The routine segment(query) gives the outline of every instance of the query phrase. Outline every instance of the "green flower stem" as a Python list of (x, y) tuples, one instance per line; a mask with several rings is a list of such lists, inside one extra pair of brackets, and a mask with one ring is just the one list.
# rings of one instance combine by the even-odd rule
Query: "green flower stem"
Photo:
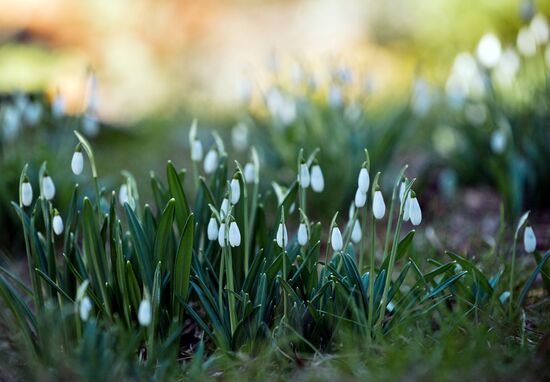
[(374, 308), (374, 277), (376, 273), (375, 266), (375, 250), (376, 230), (374, 214), (371, 214), (371, 248), (370, 255), (369, 278), (369, 290), (368, 288), (369, 295), (368, 318), (368, 327), (371, 332), (369, 336), (369, 340), (373, 338), (374, 330), (373, 332)]
[(232, 266), (231, 248), (228, 246), (224, 247), (226, 259), (227, 266), (226, 267), (227, 280), (228, 294), (228, 301), (229, 307), (230, 321), (231, 333), (234, 334), (236, 329), (236, 314), (234, 282), (233, 265)]

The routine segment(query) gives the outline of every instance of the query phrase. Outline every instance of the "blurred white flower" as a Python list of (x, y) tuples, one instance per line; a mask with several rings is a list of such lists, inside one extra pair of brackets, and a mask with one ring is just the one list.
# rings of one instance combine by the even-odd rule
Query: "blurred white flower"
[(298, 181), (300, 185), (300, 187), (304, 189), (310, 186), (310, 175), (309, 170), (307, 164), (304, 163), (300, 164), (300, 165), (298, 177)]
[(79, 314), (82, 321), (86, 321), (89, 319), (90, 313), (92, 309), (92, 303), (89, 297), (85, 295), (79, 305)]
[(479, 61), (482, 65), (488, 68), (492, 68), (496, 66), (499, 62), (502, 50), (500, 41), (496, 35), (492, 33), (486, 33), (480, 40), (477, 46), (476, 54)]
[(362, 193), (366, 193), (368, 191), (370, 183), (370, 177), (367, 168), (363, 167), (362, 167), (359, 174), (358, 179), (358, 188)]
[(47, 200), (51, 200), (54, 198), (56, 189), (54, 183), (52, 179), (49, 175), (46, 174), (43, 179), (42, 181), (42, 185), (43, 195)]
[(532, 56), (536, 53), (537, 45), (536, 37), (533, 33), (530, 28), (526, 27), (522, 27), (518, 33), (516, 42), (518, 50), (521, 54), (528, 57)]
[(315, 164), (314, 164), (311, 169), (311, 187), (313, 191), (319, 193), (323, 191), (324, 189), (324, 179), (322, 171), (319, 165)]
[(503, 153), (506, 147), (507, 140), (506, 138), (506, 134), (501, 128), (494, 130), (491, 136), (490, 143), (491, 148), (492, 150), (495, 154), (499, 154)]
[(244, 122), (240, 122), (234, 126), (231, 131), (232, 144), (236, 151), (243, 151), (248, 147), (249, 139), (249, 131), (247, 126)]
[(225, 219), (227, 216), (229, 208), (229, 202), (227, 198), (224, 198), (221, 205), (220, 210), (220, 216), (222, 220), (226, 220)]
[(82, 127), (83, 131), (87, 136), (92, 137), (96, 137), (99, 132), (99, 123), (97, 118), (95, 114), (91, 112), (87, 112), (83, 117), (82, 122)]
[(122, 206), (124, 206), (125, 203), (129, 202), (129, 197), (128, 188), (127, 184), (123, 184), (120, 186), (119, 193), (119, 201)]
[(64, 227), (62, 219), (56, 209), (54, 212), (54, 216), (52, 222), (53, 230), (56, 235), (60, 236), (63, 232)]
[(221, 248), (225, 247), (226, 243), (225, 233), (226, 229), (226, 224), (222, 222), (220, 225), (218, 233), (218, 242)]
[(73, 156), (71, 162), (71, 167), (72, 171), (75, 175), (79, 175), (82, 173), (83, 169), (83, 155), (81, 151), (80, 146), (77, 146), (77, 148), (73, 154)]
[(515, 78), (520, 67), (520, 60), (518, 55), (513, 48), (508, 48), (504, 50), (504, 51), (493, 73), (494, 78), (499, 84), (503, 86), (507, 86), (511, 85)]
[(65, 113), (65, 100), (62, 94), (58, 91), (55, 96), (52, 102), (51, 106), (51, 110), (52, 114), (55, 118), (59, 118), (63, 116)]
[(231, 247), (238, 247), (241, 243), (241, 235), (238, 226), (235, 222), (231, 222), (228, 235), (229, 237), (229, 243)]
[(472, 98), (480, 98), (484, 96), (485, 92), (485, 83), (482, 75), (473, 56), (469, 53), (463, 52), (457, 55), (455, 59), (448, 79), (445, 86), (448, 99), (453, 106), (460, 106), (464, 103), (465, 99)]
[(332, 249), (337, 252), (338, 251), (342, 250), (343, 246), (343, 241), (342, 237), (341, 232), (338, 227), (334, 227), (332, 230), (331, 235), (331, 241)]
[(151, 323), (152, 317), (152, 313), (151, 304), (149, 300), (145, 299), (143, 300), (142, 300), (139, 306), (138, 313), (138, 321), (140, 325), (145, 327), (150, 325)]
[(367, 196), (366, 192), (360, 191), (362, 190), (358, 188), (355, 195), (354, 201), (357, 208), (361, 208), (365, 205), (367, 197)]
[(422, 214), (420, 206), (418, 201), (415, 195), (411, 195), (413, 196), (410, 198), (409, 207), (409, 215), (411, 223), (416, 226), (420, 224), (422, 220)]
[(191, 160), (194, 162), (198, 162), (202, 160), (203, 158), (203, 146), (200, 140), (196, 139), (192, 142), (191, 147)]
[(413, 90), (412, 109), (415, 114), (419, 116), (423, 116), (430, 110), (432, 103), (432, 91), (429, 84), (422, 78), (417, 78), (414, 83)]
[(549, 41), (550, 30), (548, 22), (546, 18), (542, 13), (538, 13), (531, 21), (529, 28), (534, 37), (536, 42), (540, 45), (544, 44)]
[(249, 183), (254, 183), (256, 179), (255, 178), (255, 171), (254, 164), (249, 162), (248, 164), (247, 162), (243, 170), (243, 174), (246, 182)]
[(537, 242), (536, 241), (536, 237), (534, 232), (531, 226), (526, 226), (525, 230), (524, 231), (524, 248), (527, 253), (531, 253), (535, 251)]
[(357, 243), (361, 240), (362, 236), (362, 232), (360, 224), (358, 219), (356, 219), (354, 224), (351, 236), (351, 240), (355, 243)]
[(303, 223), (301, 223), (298, 230), (297, 237), (297, 238), (299, 245), (303, 246), (307, 244), (308, 240), (308, 234), (306, 225)]
[(95, 73), (91, 72), (87, 76), (86, 95), (86, 112), (90, 112), (94, 113), (98, 111), (99, 102), (98, 81)]
[(336, 108), (342, 106), (343, 102), (343, 97), (341, 89), (337, 86), (335, 85), (331, 85), (329, 89), (328, 99), (328, 103), (331, 107)]
[(28, 104), (24, 112), (24, 116), (26, 121), (30, 126), (34, 126), (35, 125), (40, 121), (42, 114), (42, 106), (39, 102), (35, 101)]
[(218, 165), (218, 154), (216, 150), (214, 149), (210, 149), (206, 155), (203, 166), (206, 174), (210, 174), (214, 172), (216, 169)]
[(12, 141), (18, 134), (20, 130), (21, 124), (21, 112), (14, 106), (9, 105), (4, 108), (3, 115), (3, 134), (5, 141)]
[(207, 234), (208, 240), (213, 241), (217, 239), (218, 237), (218, 227), (217, 220), (213, 217), (210, 218), (207, 228)]
[(353, 77), (351, 69), (348, 66), (344, 65), (339, 65), (336, 71), (336, 75), (339, 80), (344, 84), (349, 85), (351, 85), (353, 81)]
[(467, 121), (472, 125), (477, 126), (481, 126), (486, 122), (487, 118), (488, 111), (486, 105), (483, 103), (468, 103), (464, 109), (464, 114)]
[(283, 249), (285, 248), (288, 242), (288, 232), (286, 227), (284, 223), (280, 223), (276, 234), (276, 241), (279, 247)]
[(375, 218), (379, 220), (383, 218), (385, 214), (385, 209), (386, 209), (384, 201), (383, 196), (380, 190), (377, 190), (374, 195), (373, 202), (373, 214)]
[(233, 204), (233, 205), (237, 204), (240, 198), (240, 184), (238, 180), (239, 179), (233, 178), (231, 181), (230, 185), (231, 191), (231, 204)]
[(295, 103), (293, 99), (289, 97), (285, 97), (282, 105), (278, 113), (278, 118), (284, 125), (288, 125), (292, 124), (295, 120), (297, 116), (297, 108)]
[(32, 186), (28, 180), (29, 179), (25, 179), (21, 186), (21, 198), (23, 206), (30, 206), (32, 202), (33, 196)]

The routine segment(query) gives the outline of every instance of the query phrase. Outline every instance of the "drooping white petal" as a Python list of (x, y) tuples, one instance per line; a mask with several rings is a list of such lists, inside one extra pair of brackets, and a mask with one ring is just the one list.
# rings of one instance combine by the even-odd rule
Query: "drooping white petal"
[(321, 193), (324, 189), (324, 179), (322, 171), (319, 165), (313, 165), (311, 171), (311, 186), (314, 192)]
[(216, 170), (218, 163), (218, 154), (216, 150), (212, 149), (208, 151), (204, 160), (204, 170), (206, 174), (210, 174), (214, 172)]
[(53, 218), (52, 224), (54, 233), (57, 235), (61, 235), (63, 232), (64, 227), (62, 219), (57, 213)]
[(278, 246), (284, 249), (286, 246), (288, 242), (288, 232), (286, 227), (287, 226), (282, 223), (280, 223), (277, 230), (276, 239)]
[(149, 326), (151, 322), (152, 316), (151, 304), (149, 300), (145, 299), (143, 300), (142, 300), (139, 306), (138, 313), (138, 321), (141, 326)]
[(253, 163), (247, 163), (244, 168), (243, 173), (245, 180), (248, 183), (254, 183), (256, 179), (255, 178), (255, 168)]
[(241, 235), (238, 226), (235, 222), (231, 222), (229, 230), (229, 243), (232, 247), (236, 247), (240, 245), (241, 243)]
[(201, 161), (203, 158), (203, 147), (202, 142), (196, 139), (192, 142), (191, 151), (191, 160), (195, 162)]
[(385, 209), (386, 209), (384, 201), (383, 196), (380, 190), (379, 190), (375, 192), (373, 202), (373, 213), (375, 218), (379, 220), (383, 218), (385, 214)]
[(62, 94), (58, 92), (55, 97), (52, 103), (52, 113), (55, 118), (57, 118), (62, 117), (65, 113), (65, 102), (64, 98)]
[(300, 166), (298, 180), (300, 184), (301, 188), (305, 188), (309, 187), (310, 183), (310, 175), (309, 170), (307, 164), (303, 163)]
[(403, 180), (400, 185), (399, 192), (399, 198), (401, 203), (403, 203), (403, 200), (406, 188), (406, 182)]
[(229, 208), (229, 202), (227, 198), (224, 198), (221, 205), (220, 210), (220, 218), (224, 220), (227, 216)]
[(411, 223), (416, 226), (420, 224), (422, 219), (422, 214), (421, 209), (419, 205), (418, 199), (416, 197), (412, 197), (410, 200), (409, 205), (409, 215)]
[(365, 205), (367, 196), (366, 192), (362, 192), (361, 189), (358, 188), (355, 195), (355, 205), (357, 208), (361, 208)]
[(225, 233), (226, 229), (226, 227), (225, 223), (221, 223), (219, 228), (218, 235), (218, 242), (221, 248), (225, 247), (226, 243)]
[(409, 194), (406, 199), (404, 204), (403, 217), (403, 221), (408, 221), (410, 218), (410, 202), (411, 198)]
[(370, 179), (368, 170), (364, 167), (360, 169), (360, 172), (358, 178), (358, 187), (361, 191), (361, 192), (365, 193), (368, 191), (370, 183)]
[(208, 224), (207, 231), (207, 236), (210, 241), (215, 241), (218, 237), (218, 227), (217, 220), (213, 217), (212, 216)]
[(338, 251), (342, 250), (343, 246), (343, 241), (341, 233), (338, 227), (334, 227), (332, 230), (331, 235), (331, 244), (334, 251)]
[(82, 173), (83, 167), (83, 155), (81, 151), (75, 151), (72, 158), (71, 163), (71, 167), (72, 171), (75, 175), (79, 175)]
[(126, 184), (122, 184), (120, 187), (119, 192), (119, 201), (122, 206), (129, 201), (128, 192), (128, 188)]
[(230, 184), (231, 192), (231, 204), (235, 205), (236, 204), (237, 204), (240, 198), (240, 184), (238, 180), (239, 179), (232, 179), (232, 180)]
[(351, 240), (355, 243), (357, 243), (361, 240), (362, 236), (362, 232), (360, 224), (358, 219), (356, 219), (354, 224), (351, 236)]
[(32, 185), (27, 181), (22, 183), (21, 190), (21, 196), (22, 204), (25, 206), (30, 206), (32, 202), (33, 196)]
[(540, 13), (534, 16), (528, 28), (532, 31), (531, 32), (535, 38), (536, 42), (540, 45), (542, 45), (549, 41), (550, 33), (550, 28), (547, 20), (543, 14)]
[(536, 241), (536, 237), (534, 232), (531, 226), (527, 226), (524, 231), (524, 248), (527, 253), (531, 253), (535, 251), (537, 242)]
[(42, 184), (44, 196), (47, 200), (51, 200), (54, 198), (56, 189), (53, 181), (51, 177), (46, 175), (43, 179), (43, 183)]
[(307, 244), (308, 240), (308, 234), (306, 225), (303, 223), (301, 223), (298, 230), (297, 237), (299, 245), (303, 246)]
[(89, 297), (85, 296), (80, 303), (79, 308), (79, 314), (82, 321), (87, 321), (89, 318), (92, 307), (92, 303)]
[(500, 41), (496, 35), (492, 33), (486, 33), (480, 40), (478, 44), (476, 52), (479, 62), (484, 66), (488, 68), (493, 68), (498, 64), (502, 51), (502, 49)]

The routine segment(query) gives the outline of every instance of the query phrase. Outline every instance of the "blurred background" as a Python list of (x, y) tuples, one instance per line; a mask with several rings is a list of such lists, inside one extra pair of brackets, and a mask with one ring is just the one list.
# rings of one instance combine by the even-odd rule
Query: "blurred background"
[[(380, 1), (369, 0), (163, 1), (144, 0), (88, 1), (53, 0), (0, 0), (0, 189), (0, 217), (5, 228), (16, 224), (8, 201), (17, 199), (17, 182), (23, 163), (30, 162), (32, 172), (45, 159), (58, 186), (60, 205), (65, 197), (63, 183), (74, 183), (68, 163), (76, 142), (71, 130), (81, 130), (93, 141), (105, 187), (117, 188), (123, 180), (119, 169), (132, 170), (139, 182), (148, 180), (149, 170), (162, 169), (167, 158), (182, 167), (189, 164), (187, 132), (194, 117), (199, 119), (199, 137), (207, 150), (214, 141), (209, 132), (218, 129), (230, 153), (244, 163), (249, 157), (249, 144), (258, 146), (266, 178), (289, 182), (294, 176), (297, 150), (303, 147), (308, 153), (319, 147), (327, 184), (325, 195), (312, 197), (318, 217), (325, 217), (335, 209), (345, 210), (354, 193), (354, 175), (363, 161), (363, 146), (370, 149), (373, 171), (384, 171), (386, 185), (403, 162), (411, 165), (410, 176), (420, 176), (417, 187), (424, 192), (428, 219), (456, 207), (447, 229), (495, 233), (501, 206), (509, 220), (530, 207), (541, 222), (542, 237), (548, 237), (548, 195), (550, 191), (550, 88), (549, 1), (514, 0)], [(2, 247), (12, 247), (11, 231), (7, 228)]]

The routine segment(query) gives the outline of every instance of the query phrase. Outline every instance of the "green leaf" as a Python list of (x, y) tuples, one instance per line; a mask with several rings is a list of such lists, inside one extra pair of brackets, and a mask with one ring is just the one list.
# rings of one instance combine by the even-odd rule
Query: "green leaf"
[[(180, 239), (174, 263), (174, 267), (173, 271), (174, 275), (173, 286), (173, 303), (175, 307), (177, 303), (177, 297), (179, 296), (186, 301), (188, 296), (190, 278), (191, 264), (193, 253), (194, 218), (194, 214), (191, 214), (187, 220)], [(177, 317), (180, 318), (182, 309), (178, 309), (177, 312), (178, 313)]]
[(176, 218), (180, 232), (182, 232), (185, 224), (190, 213), (188, 204), (179, 175), (170, 160), (167, 165), (167, 175), (168, 185), (169, 191), (171, 195), (175, 200), (175, 208)]

